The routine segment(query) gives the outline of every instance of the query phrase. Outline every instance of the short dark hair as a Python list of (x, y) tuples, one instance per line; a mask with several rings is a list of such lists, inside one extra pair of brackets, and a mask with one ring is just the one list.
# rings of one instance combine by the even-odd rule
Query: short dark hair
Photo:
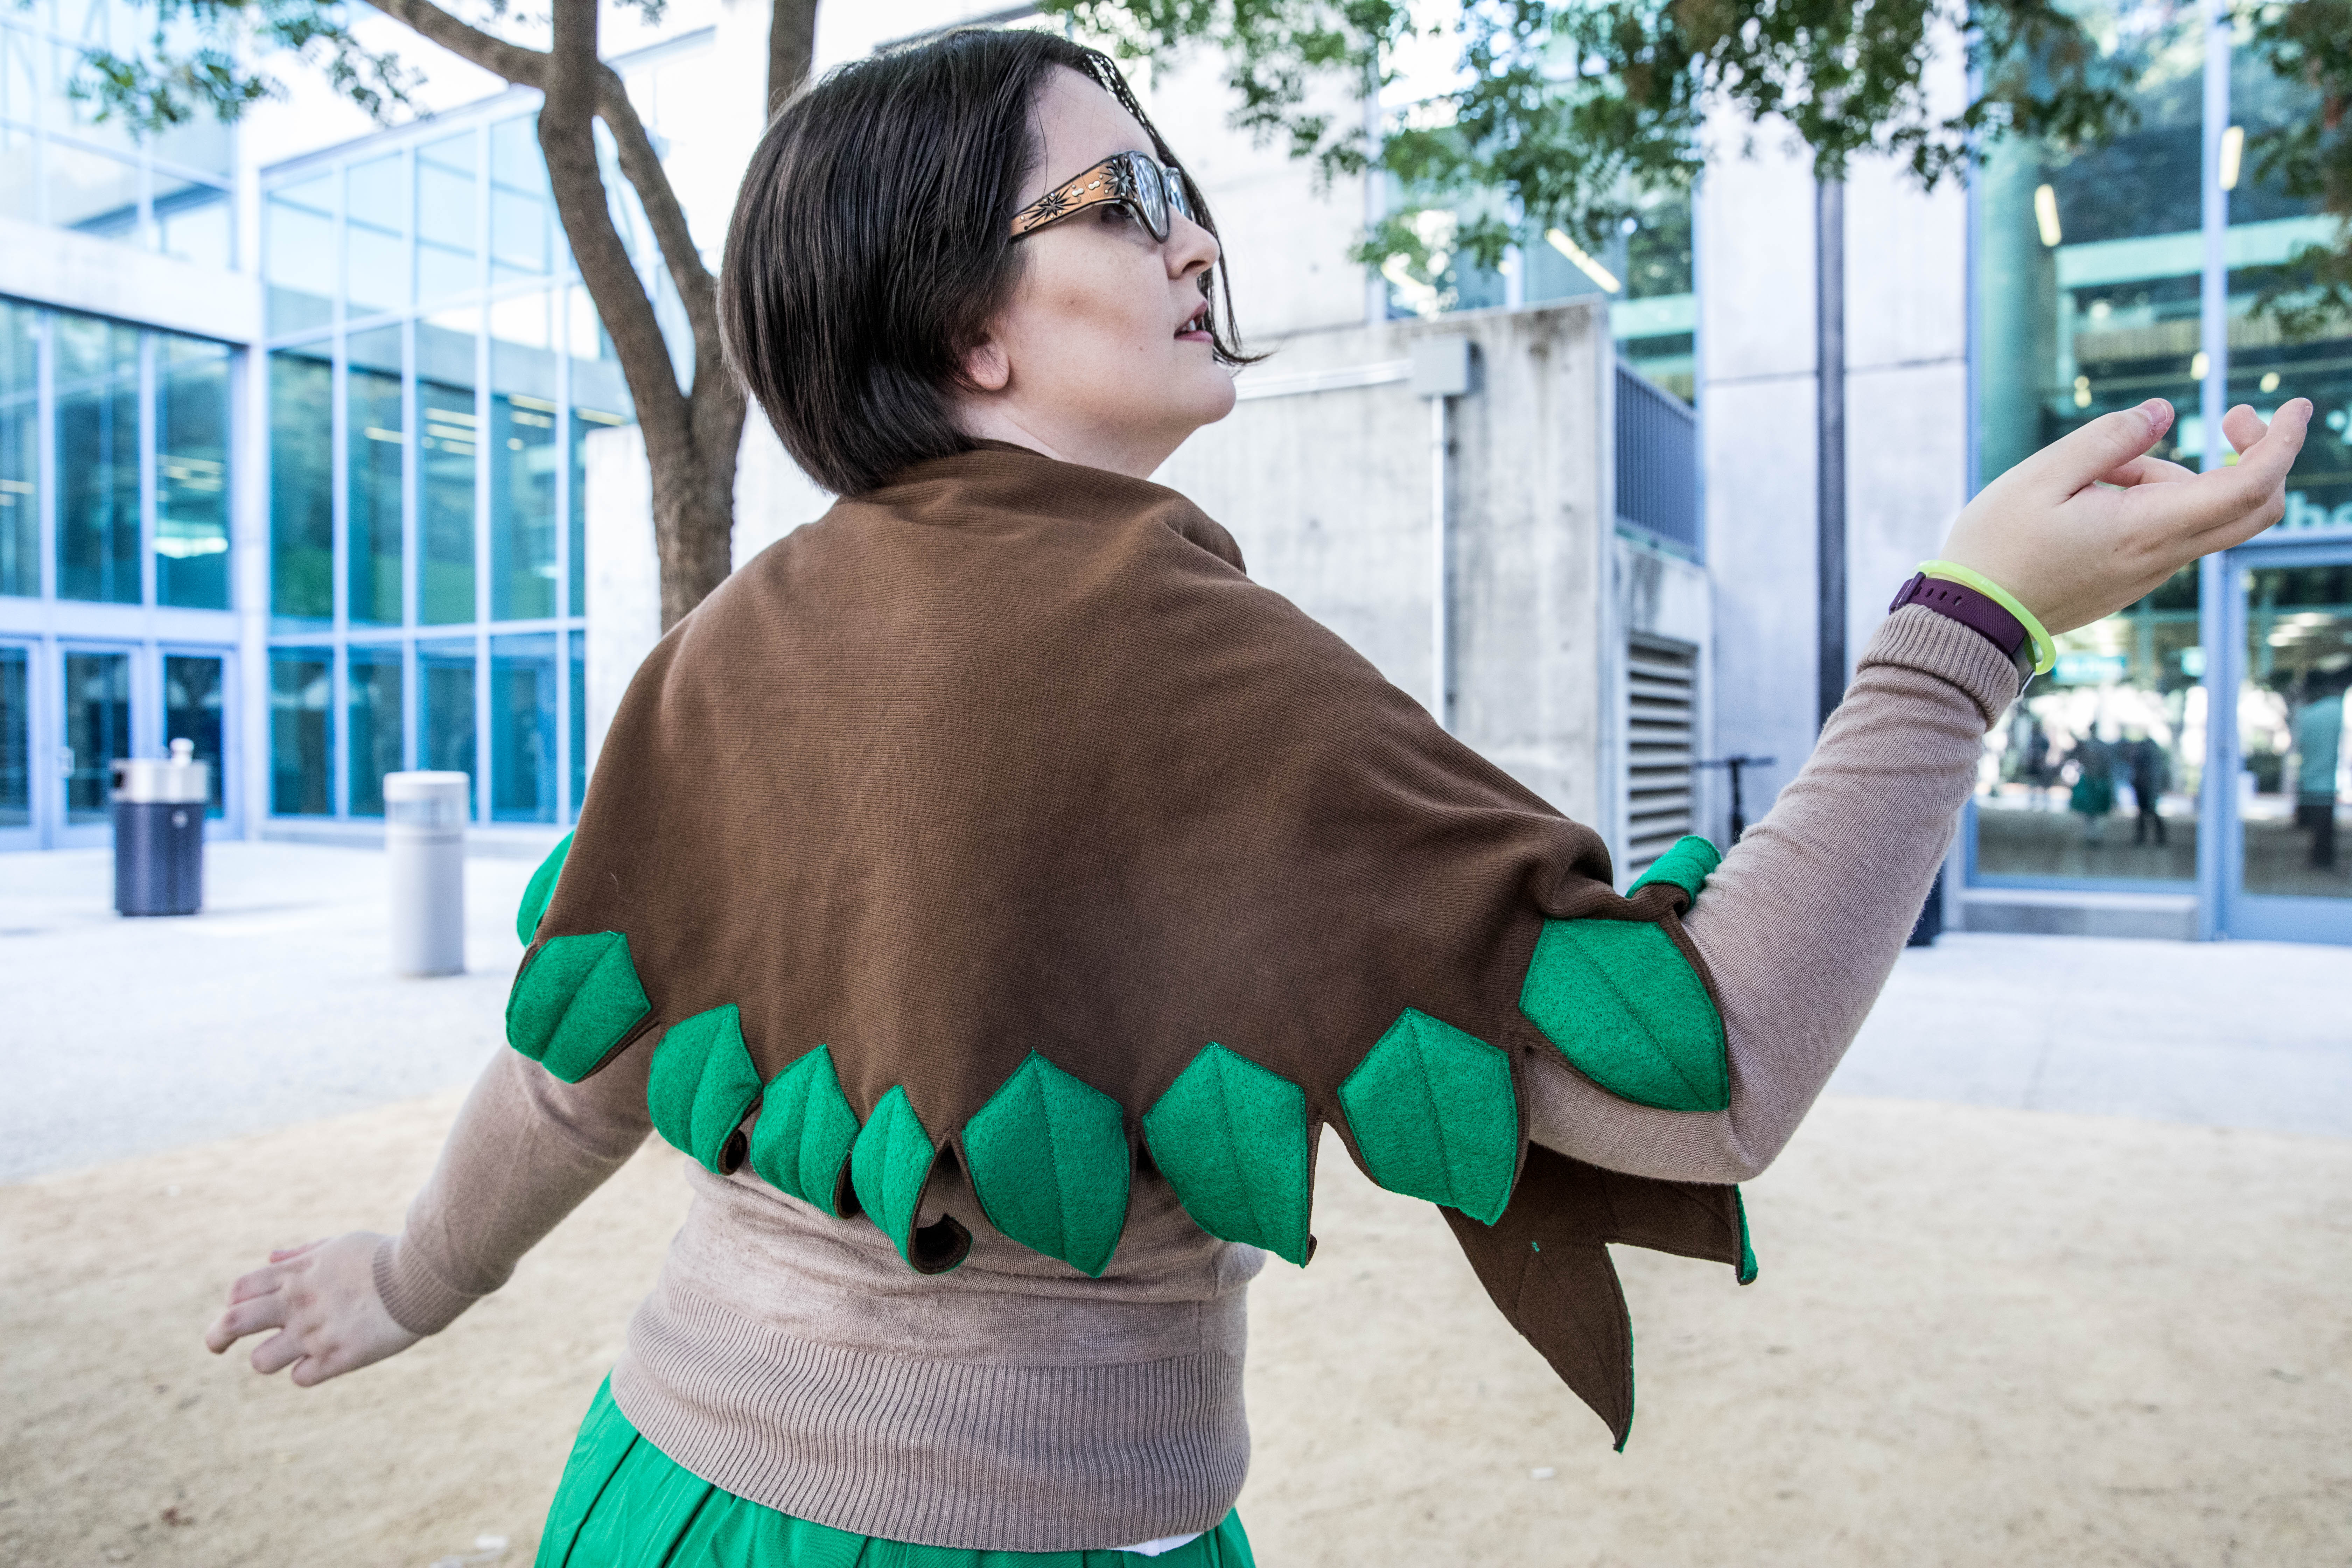
[[(818, 483), (842, 495), (872, 490), (910, 465), (974, 446), (954, 423), (948, 397), (1019, 279), (1023, 259), (1009, 233), (1019, 194), (1040, 157), (1033, 106), (1052, 68), (1066, 66), (1100, 83), (1142, 124), (1162, 163), (1179, 164), (1108, 58), (1047, 31), (967, 29), (839, 67), (793, 98), (769, 126), (748, 167), (729, 233), (719, 296), (722, 335), (730, 362), (794, 458)], [(1213, 356), (1223, 364), (1249, 363), (1231, 336), (1230, 287), (1210, 318)], [(1214, 224), (1193, 180), (1182, 174), (1195, 220), (1214, 234)]]

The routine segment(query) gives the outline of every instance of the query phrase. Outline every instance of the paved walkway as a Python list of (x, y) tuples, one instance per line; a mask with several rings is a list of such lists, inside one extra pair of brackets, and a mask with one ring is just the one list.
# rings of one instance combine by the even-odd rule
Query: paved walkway
[(1960, 933), (1944, 936), (1933, 949), (1907, 951), (1829, 1092), (2102, 1115), (2352, 1138), (2352, 949), (2293, 943), (2174, 942)]
[[(207, 911), (195, 919), (126, 921), (112, 914), (107, 851), (0, 856), (0, 1182), (305, 1121), (463, 1085), (501, 1040), (503, 994), (520, 952), (510, 923), (530, 862), (490, 858), (467, 862), (469, 973), (446, 980), (397, 980), (385, 971), (384, 860), (380, 851), (270, 843), (211, 846)], [(1963, 933), (1906, 957), (1831, 1092), (2147, 1118), (2352, 1138), (2352, 950), (2252, 943), (2206, 945)]]
[(126, 920), (112, 913), (110, 850), (75, 850), (0, 856), (0, 1182), (288, 1125), (419, 1096), (469, 1080), (502, 1037), (502, 1002), (520, 952), (513, 913), (534, 864), (505, 858), (467, 860), (467, 973), (436, 980), (397, 979), (388, 972), (385, 858), (380, 850), (235, 841), (207, 847), (205, 912), (193, 918)]

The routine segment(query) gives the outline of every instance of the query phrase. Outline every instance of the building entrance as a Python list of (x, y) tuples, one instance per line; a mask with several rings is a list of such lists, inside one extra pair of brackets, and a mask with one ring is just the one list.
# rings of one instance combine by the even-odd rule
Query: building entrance
[(2347, 738), (2347, 692), (2352, 689), (2352, 542), (2324, 545), (2248, 547), (2225, 561), (2223, 648), (2229, 666), (2214, 683), (2216, 739), (2232, 749), (2219, 800), (2219, 927), (2236, 938), (2352, 942), (2352, 747)]

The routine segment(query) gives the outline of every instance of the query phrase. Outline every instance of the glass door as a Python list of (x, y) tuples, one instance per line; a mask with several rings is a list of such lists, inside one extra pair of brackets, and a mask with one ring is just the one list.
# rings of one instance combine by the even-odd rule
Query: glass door
[(2235, 788), (2224, 792), (2221, 930), (2240, 938), (2352, 943), (2352, 737), (2347, 734), (2347, 690), (2352, 690), (2352, 545), (2239, 551), (2228, 565), (2231, 733), (2235, 744)]
[(64, 785), (64, 822), (60, 844), (103, 844), (110, 841), (112, 762), (133, 754), (132, 657), (130, 651), (68, 646), (61, 650), (63, 735), (58, 764)]
[(34, 725), (31, 714), (33, 648), (24, 644), (0, 643), (0, 850), (35, 847), (38, 841), (34, 796), (36, 779), (32, 762)]
[(231, 689), (228, 657), (223, 652), (179, 650), (166, 647), (162, 654), (163, 736), (158, 754), (168, 754), (173, 741), (185, 739), (191, 742), (194, 758), (208, 764), (207, 834), (215, 837), (229, 830), (227, 816), (228, 700)]

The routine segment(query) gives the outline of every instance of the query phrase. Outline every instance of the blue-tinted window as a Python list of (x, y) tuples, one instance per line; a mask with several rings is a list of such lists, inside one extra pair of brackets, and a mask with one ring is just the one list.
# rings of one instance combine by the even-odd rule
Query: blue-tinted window
[(556, 614), (557, 363), (552, 349), (551, 294), (541, 293), (499, 301), (489, 310), (491, 384), (489, 405), (491, 616), (499, 620), (548, 617)]
[[(2172, 401), (2179, 416), (2155, 455), (2198, 466), (2204, 444), (2199, 414), (2202, 105), (2196, 16), (2142, 0), (2098, 0), (2081, 16), (2133, 69), (2134, 126), (2107, 142), (2083, 148), (2007, 137), (1994, 142), (1977, 178), (1978, 477), (1987, 482), (2053, 441), (2104, 414), (2157, 395)], [(1976, 795), (1975, 877), (2001, 880), (2058, 878), (2126, 886), (2195, 879), (2205, 731), (2200, 576), (2193, 565), (2118, 615), (2058, 636), (2056, 665), (2008, 713)]]
[(101, 822), (110, 816), (112, 761), (131, 755), (130, 655), (123, 653), (67, 651), (63, 661), (65, 731), (70, 760), (66, 777), (68, 823)]
[(59, 489), (58, 545), (59, 595), (70, 599), (136, 604), (143, 599), (140, 552), (140, 347), (137, 329), (93, 317), (61, 312), (55, 318), (57, 468)]
[(331, 480), (331, 366), (325, 345), (274, 352), (269, 358), (270, 426), (271, 613), (282, 622), (326, 622), (333, 614), (333, 541)]
[(551, 205), (542, 156), (535, 136), (535, 116), (500, 122), (490, 131), (490, 224), (492, 286), (526, 278), (544, 276), (552, 270)]
[(156, 549), (158, 601), (166, 605), (224, 610), (230, 606), (229, 437), (230, 408), (227, 347), (204, 340), (161, 332), (155, 334), (157, 356)]
[(0, 827), (23, 827), (30, 824), (30, 753), (29, 661), (27, 650), (21, 647), (0, 647)]
[(208, 765), (207, 816), (216, 818), (223, 815), (225, 796), (224, 700), (225, 659), (220, 656), (167, 655), (163, 658), (165, 742), (184, 739), (191, 742), (194, 758)]
[(42, 148), (41, 166), (46, 176), (47, 217), (49, 224), (104, 238), (135, 241), (138, 236), (140, 173), (136, 158), (82, 148), (50, 139)]
[(385, 773), (403, 769), (403, 658), (400, 645), (354, 645), (350, 648), (348, 669), (348, 729), (351, 757), (350, 811), (353, 816), (380, 816), (384, 813), (382, 779)]
[(228, 190), (208, 182), (190, 180), (159, 168), (153, 170), (151, 200), (158, 250), (200, 266), (226, 268), (236, 264), (235, 206)]
[(331, 321), (336, 267), (335, 182), (331, 174), (272, 191), (265, 201), (264, 240), (268, 325), (273, 335), (326, 326)]
[(346, 383), (346, 556), (349, 573), (346, 612), (352, 624), (397, 626), (403, 622), (403, 505), (405, 438), (403, 330), (397, 324), (353, 334), (348, 339)]
[(478, 423), (475, 395), (477, 339), (473, 324), (477, 314), (469, 309), (416, 323), (419, 496), (419, 621), (429, 625), (469, 623), (476, 618), (475, 526)]
[(494, 820), (552, 822), (557, 819), (557, 722), (558, 640), (552, 634), (493, 637), (491, 647), (492, 811)]
[(274, 651), (270, 665), (271, 812), (279, 815), (329, 815), (331, 811), (331, 663), (325, 649)]
[[(472, 640), (418, 644), (419, 700), (417, 759), (421, 770), (460, 772), (478, 783), (477, 763), (476, 654)], [(468, 812), (473, 813), (475, 790), (469, 786)]]
[(0, 595), (37, 596), (41, 593), (37, 370), (39, 315), (33, 308), (0, 301)]
[(394, 153), (351, 166), (346, 176), (346, 314), (360, 317), (404, 309), (411, 301), (407, 217), (411, 206), (407, 156)]
[(481, 287), (477, 211), (476, 133), (470, 131), (429, 144), (418, 150), (416, 166), (417, 298), (429, 303)]
[(568, 633), (569, 723), (568, 730), (571, 809), (575, 819), (583, 803), (588, 773), (586, 754), (585, 633), (577, 630)]

